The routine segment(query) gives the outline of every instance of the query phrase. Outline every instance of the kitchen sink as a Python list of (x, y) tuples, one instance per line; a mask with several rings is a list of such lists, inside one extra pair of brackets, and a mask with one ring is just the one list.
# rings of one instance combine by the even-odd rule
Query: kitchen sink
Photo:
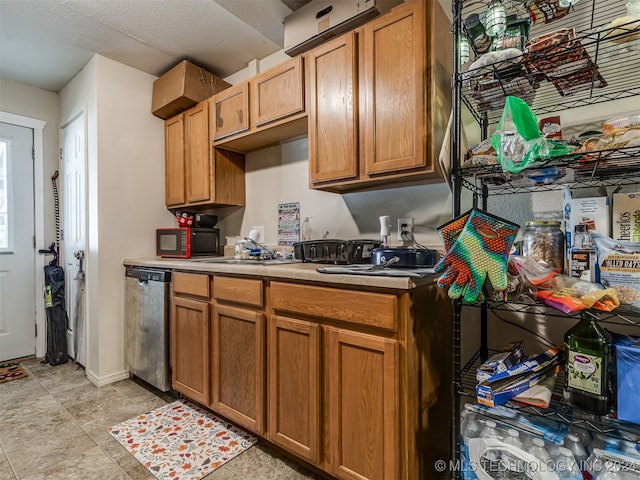
[(241, 265), (239, 264), (252, 265), (277, 265), (284, 264), (303, 263), (299, 260), (282, 258), (254, 260), (256, 259), (238, 259), (226, 257), (219, 257), (215, 258), (207, 257), (209, 258), (195, 259), (192, 260), (203, 263), (220, 264), (234, 264)]

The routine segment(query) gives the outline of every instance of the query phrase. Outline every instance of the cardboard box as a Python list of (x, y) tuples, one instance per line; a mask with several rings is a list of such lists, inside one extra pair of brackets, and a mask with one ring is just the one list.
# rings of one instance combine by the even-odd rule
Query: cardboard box
[(612, 199), (612, 237), (614, 240), (630, 242), (640, 242), (640, 193), (614, 193)]
[(184, 59), (160, 77), (153, 82), (152, 106), (151, 110), (153, 114), (163, 119), (169, 118), (187, 109), (227, 88), (231, 85), (209, 72)]
[(610, 204), (608, 196), (582, 198), (572, 199), (570, 189), (565, 186), (564, 194), (565, 235), (568, 249), (573, 248), (573, 238), (575, 230), (575, 225), (584, 224), (588, 225), (588, 231), (592, 234), (596, 232), (608, 236), (610, 235), (611, 228), (610, 223)]
[(497, 374), (505, 371), (521, 361), (524, 356), (524, 343), (521, 341), (514, 341), (509, 343), (489, 358), (476, 372), (476, 379), (479, 383), (484, 381)]
[(491, 407), (504, 404), (512, 398), (526, 391), (550, 374), (562, 361), (564, 357), (563, 346), (559, 345), (544, 352), (534, 357), (517, 364), (505, 371), (489, 378), (476, 386), (476, 397), (479, 404)]

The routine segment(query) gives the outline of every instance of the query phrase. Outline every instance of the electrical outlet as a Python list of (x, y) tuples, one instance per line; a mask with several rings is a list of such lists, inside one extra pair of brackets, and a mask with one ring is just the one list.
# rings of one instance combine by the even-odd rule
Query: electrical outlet
[[(413, 229), (414, 225), (412, 217), (405, 217), (401, 218), (398, 218), (398, 228), (397, 230), (398, 234), (397, 239), (400, 241), (409, 241), (413, 239)], [(403, 233), (405, 234), (403, 238)]]

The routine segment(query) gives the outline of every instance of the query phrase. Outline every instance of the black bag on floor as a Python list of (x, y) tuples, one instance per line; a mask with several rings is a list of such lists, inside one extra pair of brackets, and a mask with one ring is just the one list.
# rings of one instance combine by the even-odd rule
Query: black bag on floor
[(44, 360), (52, 365), (58, 365), (68, 362), (67, 341), (68, 317), (65, 307), (65, 281), (63, 267), (50, 264), (44, 267), (46, 292), (47, 334), (47, 352)]

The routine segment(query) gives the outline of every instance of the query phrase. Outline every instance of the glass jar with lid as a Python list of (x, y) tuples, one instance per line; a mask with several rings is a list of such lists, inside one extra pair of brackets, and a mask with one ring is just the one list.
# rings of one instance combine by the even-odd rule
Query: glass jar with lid
[(525, 227), (522, 234), (522, 255), (526, 257), (531, 257), (537, 262), (543, 262), (554, 269), (557, 273), (561, 273), (564, 269), (565, 249), (565, 237), (560, 227), (560, 221), (548, 220), (534, 220), (525, 222)]

